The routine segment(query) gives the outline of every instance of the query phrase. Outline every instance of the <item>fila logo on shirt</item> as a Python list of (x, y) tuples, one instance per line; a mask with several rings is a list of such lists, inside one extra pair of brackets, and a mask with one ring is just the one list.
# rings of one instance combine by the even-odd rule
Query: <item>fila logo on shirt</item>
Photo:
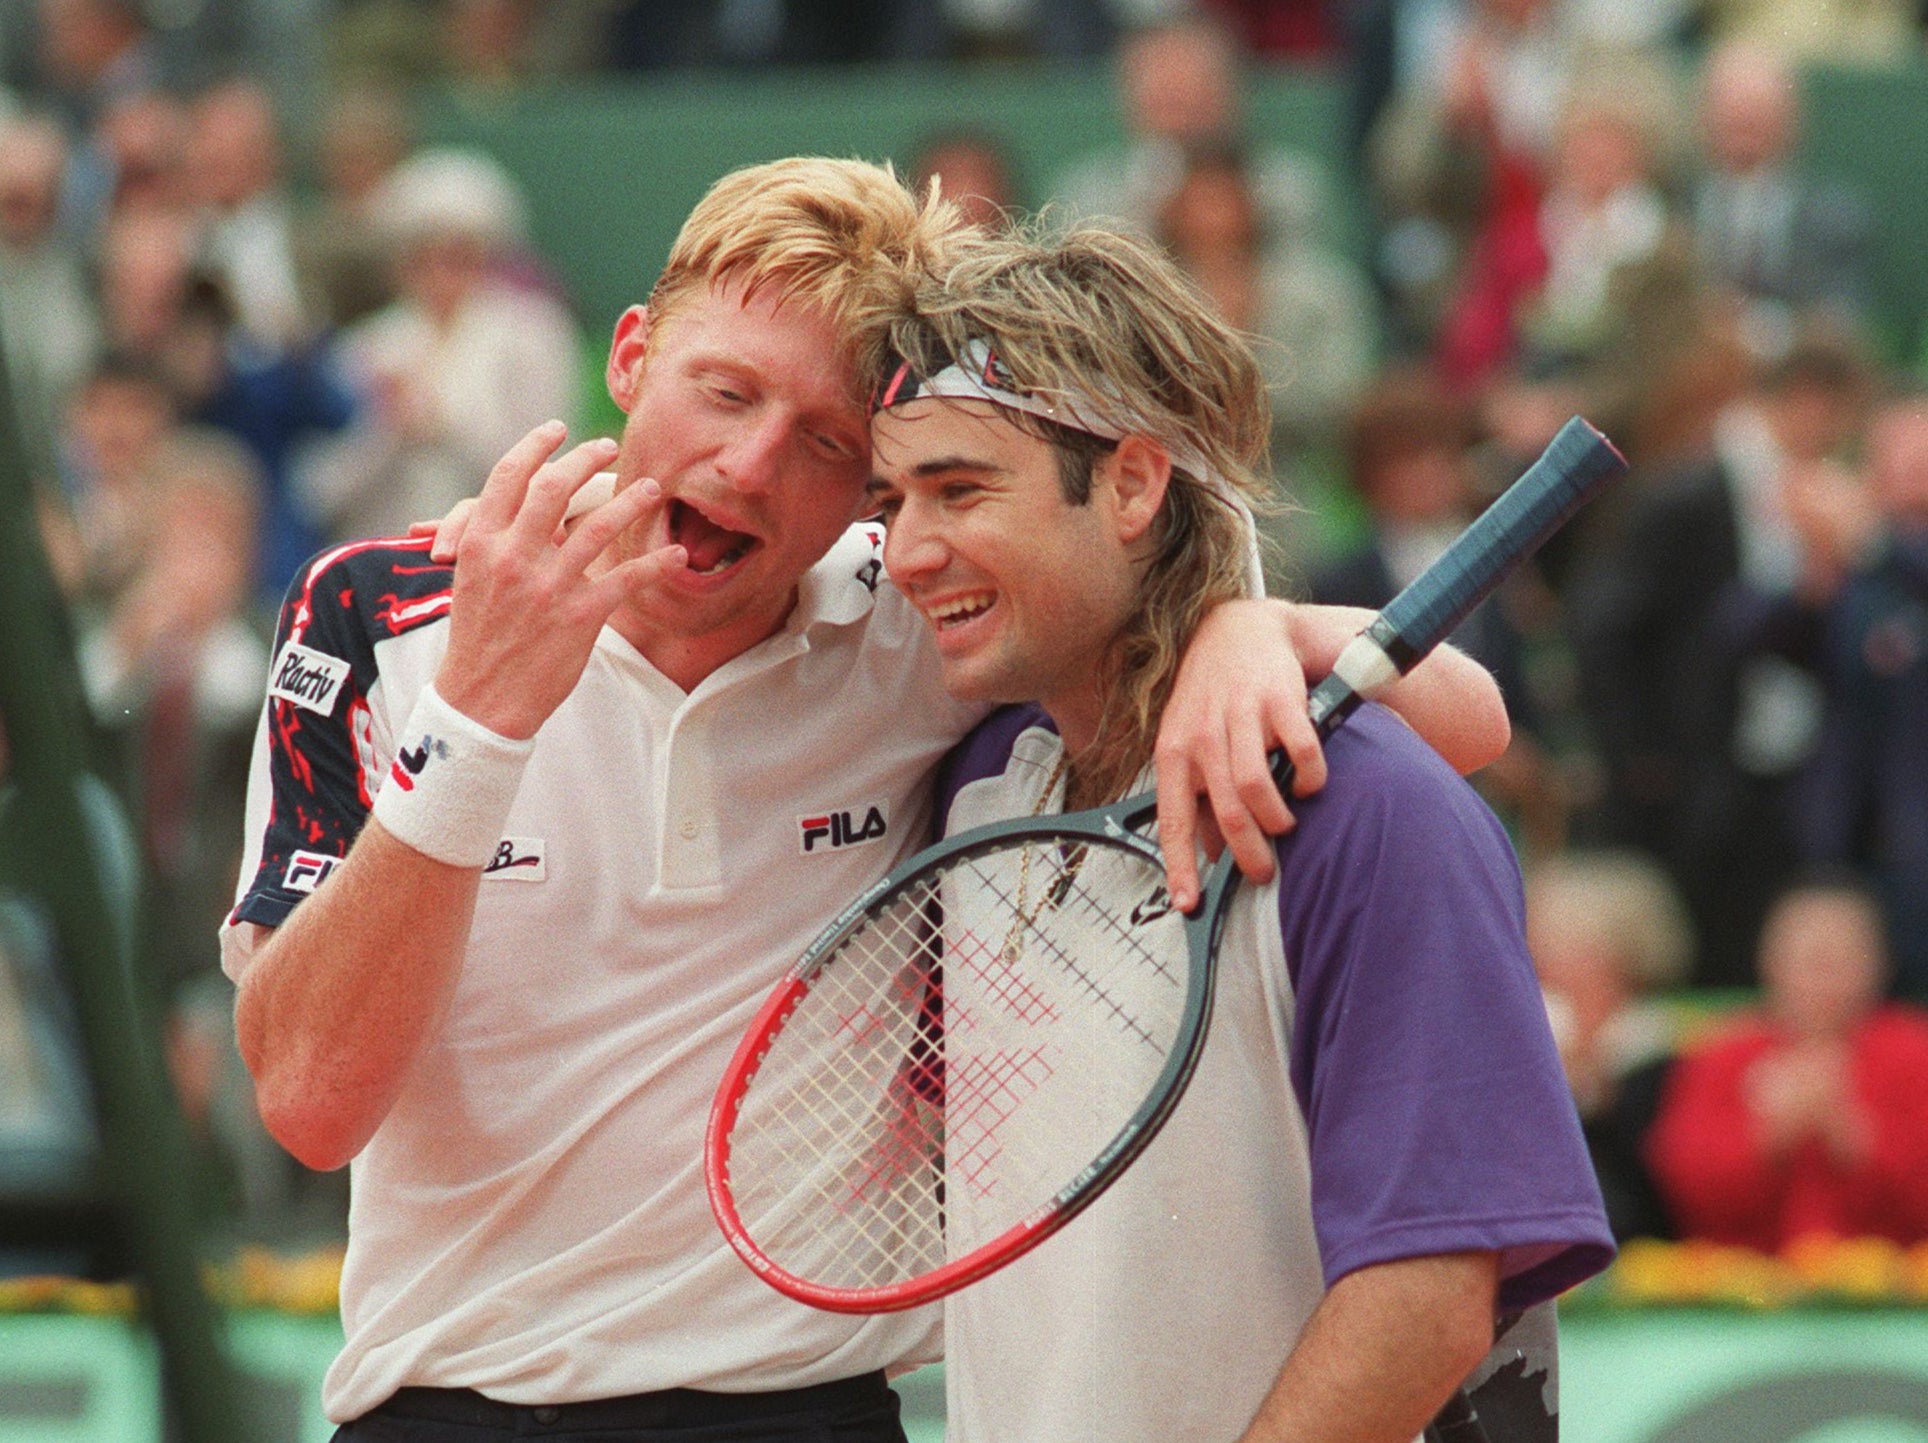
[(331, 714), (341, 688), (352, 671), (348, 662), (290, 641), (284, 647), (275, 665), (275, 675), (268, 694), (324, 715)]
[(834, 850), (882, 839), (888, 834), (887, 805), (881, 803), (799, 817), (801, 852), (805, 854)]

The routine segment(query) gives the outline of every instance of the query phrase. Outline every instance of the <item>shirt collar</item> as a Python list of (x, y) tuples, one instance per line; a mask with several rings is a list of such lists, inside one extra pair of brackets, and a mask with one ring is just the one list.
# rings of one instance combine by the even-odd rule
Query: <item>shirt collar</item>
[(882, 567), (884, 532), (880, 523), (862, 521), (849, 527), (820, 561), (809, 570), (799, 582), (797, 602), (785, 629), (803, 635), (816, 626), (848, 626), (865, 620), (874, 608), (876, 587), (887, 584)]

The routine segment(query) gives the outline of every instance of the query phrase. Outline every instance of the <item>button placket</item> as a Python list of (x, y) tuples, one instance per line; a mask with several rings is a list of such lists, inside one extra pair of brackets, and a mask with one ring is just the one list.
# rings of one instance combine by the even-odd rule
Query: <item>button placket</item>
[(717, 834), (708, 729), (686, 708), (669, 731), (664, 750), (663, 843), (661, 885), (674, 889), (709, 887), (721, 882), (721, 862)]

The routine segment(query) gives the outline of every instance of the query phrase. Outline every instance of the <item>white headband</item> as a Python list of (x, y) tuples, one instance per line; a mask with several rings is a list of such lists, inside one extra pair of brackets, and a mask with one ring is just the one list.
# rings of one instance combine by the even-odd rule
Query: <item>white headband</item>
[(973, 399), (1024, 412), (1115, 443), (1134, 433), (1154, 440), (1165, 449), (1172, 466), (1200, 482), (1241, 518), (1248, 538), (1248, 589), (1252, 595), (1264, 596), (1264, 578), (1255, 517), (1245, 498), (1210, 465), (1202, 452), (1187, 443), (1170, 441), (1113, 395), (1109, 412), (1094, 400), (1070, 396), (1052, 402), (1017, 389), (989, 342), (979, 339), (968, 342), (961, 357), (929, 378), (917, 376), (907, 360), (900, 363), (876, 397), (873, 413), (916, 399)]

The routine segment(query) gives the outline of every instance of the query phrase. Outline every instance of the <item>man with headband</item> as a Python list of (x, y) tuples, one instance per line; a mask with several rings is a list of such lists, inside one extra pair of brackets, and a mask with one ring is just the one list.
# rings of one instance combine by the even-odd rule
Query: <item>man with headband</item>
[[(1525, 949), (1519, 872), (1503, 831), (1471, 790), (1387, 712), (1370, 704), (1328, 742), (1328, 784), (1298, 806), (1298, 828), (1276, 841), (1276, 877), (1241, 891), (1227, 921), (1210, 1036), (1193, 1082), (1165, 1129), (1112, 1189), (1059, 1235), (945, 1303), (951, 1443), (1218, 1443), (1321, 1439), (1408, 1443), (1467, 1380), (1489, 1417), (1552, 1419), (1550, 1299), (1608, 1262), (1611, 1239)], [(886, 569), (935, 631), (946, 687), (963, 700), (1009, 704), (978, 727), (949, 763), (938, 806), (946, 829), (1101, 803), (1143, 789), (1179, 657), (1210, 607), (1235, 608), (1254, 590), (1246, 498), (1261, 492), (1265, 394), (1251, 355), (1162, 258), (1124, 237), (1087, 231), (990, 243), (926, 288), (892, 334), (899, 355), (873, 417), (873, 495), (887, 521)], [(1150, 922), (1160, 909), (1155, 894), (1121, 909)]]
[[(735, 1256), (712, 1224), (701, 1180), (702, 1124), (727, 1057), (769, 987), (835, 910), (925, 837), (932, 767), (984, 708), (946, 699), (920, 621), (880, 578), (878, 530), (852, 526), (869, 472), (866, 410), (880, 321), (949, 254), (956, 233), (943, 206), (918, 204), (886, 171), (853, 162), (797, 160), (748, 169), (721, 180), (691, 216), (649, 301), (617, 321), (606, 380), (628, 417), (620, 445), (590, 441), (560, 455), (561, 427), (538, 428), (494, 469), (450, 573), (421, 541), (352, 543), (321, 556), (298, 579), (285, 609), (251, 802), (250, 851), (223, 950), (238, 987), (237, 1031), (270, 1131), (312, 1166), (355, 1165), (342, 1301), (345, 1344), (323, 1387), (345, 1439), (424, 1442), (532, 1435), (901, 1443), (884, 1369), (933, 1354), (933, 1311), (866, 1320), (818, 1313), (771, 1293)], [(592, 472), (614, 465), (616, 498), (559, 540), (565, 505)], [(1276, 676), (1292, 665), (1281, 647), (1238, 668)], [(1268, 736), (1259, 704), (1244, 711), (1255, 754)], [(837, 838), (809, 824), (829, 811), (853, 819)]]

